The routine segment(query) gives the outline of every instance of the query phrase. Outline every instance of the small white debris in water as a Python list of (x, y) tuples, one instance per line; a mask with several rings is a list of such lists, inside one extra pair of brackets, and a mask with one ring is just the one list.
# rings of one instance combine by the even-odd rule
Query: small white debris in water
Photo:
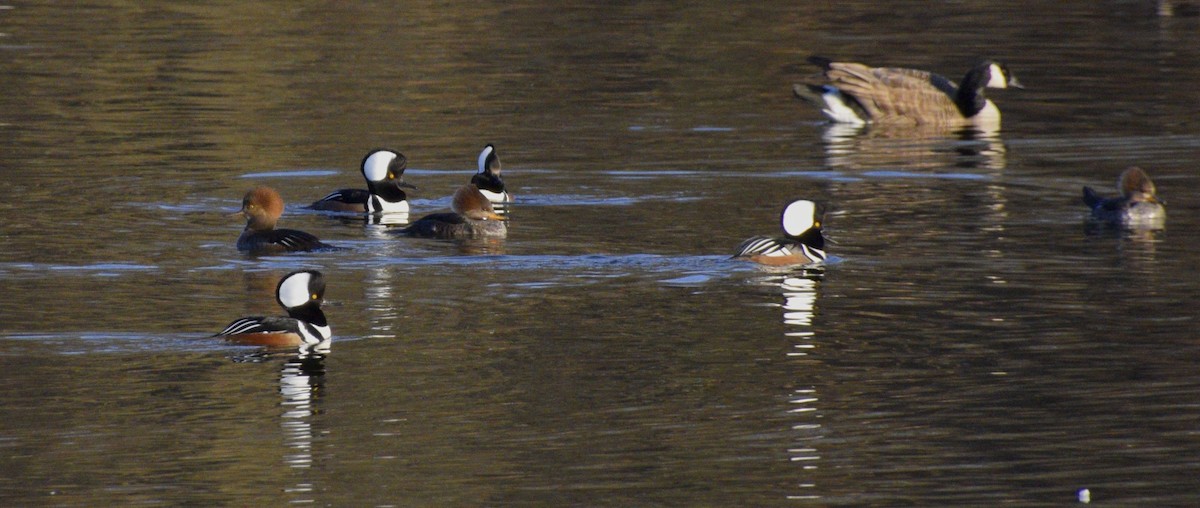
[(1090, 503), (1091, 499), (1091, 494), (1089, 489), (1083, 488), (1078, 491), (1077, 496), (1080, 503), (1086, 504)]

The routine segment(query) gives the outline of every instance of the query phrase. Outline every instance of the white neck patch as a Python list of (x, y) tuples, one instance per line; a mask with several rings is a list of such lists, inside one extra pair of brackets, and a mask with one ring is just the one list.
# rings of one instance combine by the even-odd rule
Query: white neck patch
[(370, 181), (374, 182), (378, 182), (385, 179), (388, 171), (388, 167), (393, 160), (397, 158), (397, 154), (390, 151), (383, 150), (372, 153), (363, 163), (362, 170), (365, 178)]
[(815, 203), (807, 200), (799, 200), (793, 202), (786, 207), (782, 215), (782, 226), (786, 234), (793, 236), (799, 236), (813, 226), (816, 209)]
[(478, 173), (485, 173), (487, 161), (489, 157), (489, 155), (493, 153), (494, 147), (490, 145), (487, 145), (480, 154), (478, 158)]
[(312, 274), (305, 272), (298, 272), (287, 277), (280, 285), (278, 289), (278, 299), (287, 308), (297, 307), (306, 303), (310, 300), (309, 285), (312, 279)]
[(1007, 79), (1001, 67), (997, 64), (994, 63), (990, 65), (989, 70), (990, 77), (986, 86), (990, 88), (996, 88), (1003, 89), (1008, 87)]

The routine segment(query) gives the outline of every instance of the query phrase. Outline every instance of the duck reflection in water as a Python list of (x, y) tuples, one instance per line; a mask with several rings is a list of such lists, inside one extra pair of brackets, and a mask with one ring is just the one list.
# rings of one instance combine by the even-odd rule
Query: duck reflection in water
[(795, 365), (797, 378), (787, 396), (791, 438), (786, 452), (792, 462), (807, 473), (797, 485), (798, 490), (787, 496), (792, 499), (820, 499), (814, 480), (821, 458), (817, 445), (824, 438), (825, 430), (821, 424), (822, 418), (817, 380), (820, 376), (818, 371), (823, 365), (815, 353), (819, 345), (813, 321), (821, 283), (825, 274), (824, 266), (812, 267), (793, 267), (785, 273), (774, 273), (755, 279), (758, 284), (777, 290), (782, 297), (782, 319), (785, 326), (783, 333), (791, 348), (787, 355), (790, 365)]
[(312, 418), (318, 413), (316, 405), (321, 395), (325, 380), (325, 355), (329, 352), (327, 340), (324, 345), (302, 346), (297, 355), (285, 361), (281, 369), (280, 388), (283, 410), (281, 417), (281, 423), (285, 447), (290, 451), (284, 455), (285, 463), (295, 468), (308, 468), (313, 464), (312, 447), (314, 436)]
[[(318, 406), (323, 395), (326, 374), (325, 359), (330, 350), (330, 341), (326, 340), (316, 344), (301, 345), (295, 351), (286, 353), (276, 349), (266, 349), (233, 358), (235, 362), (248, 363), (266, 363), (285, 357), (280, 370), (279, 389), (281, 410), (280, 421), (283, 449), (283, 462), (291, 468), (302, 471), (308, 470), (314, 465), (313, 446), (317, 433), (314, 429), (314, 418), (321, 413)], [(305, 474), (292, 486), (285, 489), (288, 493), (299, 497), (289, 501), (293, 503), (313, 503), (312, 494), (317, 490), (309, 477)]]

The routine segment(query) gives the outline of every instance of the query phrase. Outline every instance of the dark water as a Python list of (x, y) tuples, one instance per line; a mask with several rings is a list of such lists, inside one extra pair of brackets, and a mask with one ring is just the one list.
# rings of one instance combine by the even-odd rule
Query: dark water
[[(1087, 488), (1095, 505), (1192, 506), (1200, 495), (1200, 382), (1198, 193), (1200, 20), (1186, 5), (1168, 18), (1151, 2), (918, 2), (597, 4), (517, 2), (487, 6), (454, 2), (353, 5), (338, 3), (19, 3), (0, 7), (0, 239), (0, 362), (6, 381), (0, 400), (0, 497), (7, 505), (724, 506), (1067, 505)], [(802, 60), (811, 53), (960, 74), (977, 54), (1003, 58), (1029, 89), (991, 94), (1006, 116), (994, 137), (879, 129), (844, 137), (790, 97), (790, 85), (812, 73)], [(336, 187), (362, 185), (356, 164), (372, 146), (393, 146), (409, 157), (415, 216), (444, 208), (486, 142), (496, 143), (517, 202), (508, 240), (483, 246), (389, 238), (382, 229), (298, 209)], [(272, 293), (280, 275), (300, 267), (322, 269), (329, 281), (326, 310), (337, 336), (329, 353), (262, 351), (206, 339), (238, 315), (278, 313)], [(780, 206), (799, 196), (827, 203), (833, 262), (820, 271), (766, 272), (725, 259), (745, 236), (775, 233)], [(1168, 203), (1167, 231), (1142, 234), (1085, 231), (1078, 189), (1089, 184), (1111, 194), (1118, 172), (1130, 163), (1147, 167)], [(254, 184), (271, 184), (291, 203), (282, 223), (350, 249), (332, 253), (247, 259), (233, 249), (241, 224), (227, 215)]]

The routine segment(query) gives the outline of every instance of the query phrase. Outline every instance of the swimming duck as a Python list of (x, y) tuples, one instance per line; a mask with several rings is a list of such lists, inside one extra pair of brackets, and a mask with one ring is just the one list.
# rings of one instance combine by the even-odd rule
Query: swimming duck
[(311, 204), (308, 208), (316, 210), (352, 212), (373, 214), (394, 213), (408, 213), (409, 205), (404, 188), (417, 189), (402, 179), (407, 165), (407, 158), (398, 152), (387, 149), (376, 149), (366, 154), (361, 164), (361, 171), (367, 184), (367, 189), (339, 189)]
[(280, 281), (276, 290), (277, 302), (288, 312), (288, 317), (267, 317), (257, 316), (245, 317), (235, 320), (219, 333), (213, 336), (244, 344), (279, 347), (319, 344), (331, 338), (331, 330), (320, 307), (325, 289), (325, 282), (322, 273), (313, 269), (288, 273)]
[(512, 197), (506, 190), (505, 185), (501, 177), (501, 164), (493, 144), (487, 144), (478, 156), (478, 172), (472, 178), (470, 183), (475, 185), (480, 191), (492, 204), (497, 214), (504, 215), (508, 212), (508, 204), (512, 201)]
[(242, 207), (237, 213), (246, 216), (247, 224), (237, 241), (237, 249), (253, 255), (332, 249), (337, 248), (322, 242), (315, 236), (305, 232), (291, 229), (275, 229), (276, 224), (284, 209), (284, 203), (278, 192), (268, 187), (260, 186), (252, 189), (244, 195)]
[(430, 214), (396, 232), (409, 236), (451, 239), (493, 237), (504, 237), (507, 233), (506, 219), (495, 212), (492, 204), (475, 184), (468, 184), (459, 188), (452, 197), (451, 212)]
[(813, 56), (807, 61), (822, 68), (828, 84), (797, 84), (792, 88), (797, 96), (818, 106), (826, 117), (834, 122), (856, 124), (878, 123), (954, 124), (958, 123), (999, 124), (1000, 113), (996, 105), (985, 97), (984, 88), (1024, 88), (1004, 64), (990, 60), (982, 60), (971, 69), (957, 86), (946, 77), (926, 71), (903, 68), (873, 68), (859, 63), (835, 62), (825, 57)]
[(1091, 210), (1090, 218), (1093, 220), (1134, 229), (1158, 229), (1164, 226), (1166, 214), (1164, 204), (1156, 195), (1156, 187), (1145, 171), (1137, 167), (1130, 167), (1123, 171), (1118, 180), (1118, 187), (1121, 193), (1121, 197), (1109, 198), (1100, 197), (1091, 187), (1083, 187), (1083, 201)]
[(749, 260), (756, 263), (775, 266), (813, 264), (822, 262), (827, 258), (824, 249), (824, 239), (820, 221), (823, 212), (814, 202), (806, 200), (795, 200), (782, 211), (781, 222), (785, 237), (772, 237), (758, 236), (748, 239), (741, 244), (733, 258)]

